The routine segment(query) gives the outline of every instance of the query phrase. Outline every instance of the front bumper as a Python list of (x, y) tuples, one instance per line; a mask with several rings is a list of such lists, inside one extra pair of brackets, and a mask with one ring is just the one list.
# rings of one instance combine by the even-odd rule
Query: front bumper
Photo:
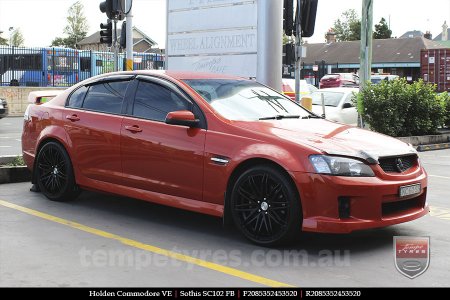
[[(303, 215), (303, 222), (302, 229), (306, 231), (330, 233), (348, 233), (354, 231), (372, 228), (378, 228), (414, 220), (427, 214), (430, 209), (426, 206), (427, 176), (423, 168), (419, 167), (412, 172), (406, 175), (367, 177), (356, 178), (293, 172), (293, 176), (300, 193)], [(399, 187), (416, 183), (421, 183), (421, 192), (417, 194), (400, 198), (399, 193)], [(348, 203), (348, 208), (343, 218), (341, 203), (342, 199)]]

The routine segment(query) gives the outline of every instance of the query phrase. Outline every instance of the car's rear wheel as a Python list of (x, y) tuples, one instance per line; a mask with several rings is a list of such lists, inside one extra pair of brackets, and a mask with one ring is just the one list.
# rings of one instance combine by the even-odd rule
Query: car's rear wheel
[(40, 150), (37, 157), (36, 168), (36, 175), (37, 183), (41, 192), (49, 199), (55, 201), (68, 201), (76, 198), (79, 194), (79, 190), (75, 183), (71, 161), (64, 147), (55, 142), (47, 142)]
[(241, 174), (236, 181), (231, 192), (231, 204), (230, 202), (231, 213), (235, 224), (245, 237), (255, 243), (265, 246), (271, 246), (293, 242), (299, 235), (301, 229), (302, 217), (300, 206), (300, 200), (296, 189), (291, 180), (286, 173), (270, 165), (262, 165), (252, 167)]

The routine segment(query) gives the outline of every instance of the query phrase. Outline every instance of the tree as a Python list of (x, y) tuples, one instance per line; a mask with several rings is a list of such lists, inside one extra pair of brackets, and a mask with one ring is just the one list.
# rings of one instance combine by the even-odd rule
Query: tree
[(350, 9), (342, 13), (341, 18), (337, 19), (334, 23), (333, 29), (336, 34), (336, 41), (349, 41), (360, 40), (361, 34), (361, 20), (357, 13), (355, 9)]
[(62, 46), (76, 49), (77, 43), (86, 37), (88, 29), (88, 23), (83, 11), (84, 7), (80, 1), (77, 1), (68, 9), (67, 24), (63, 31), (66, 37), (56, 37), (52, 42), (51, 46)]
[(376, 39), (387, 39), (391, 38), (392, 32), (389, 28), (389, 27), (385, 19), (383, 18), (382, 17), (379, 23), (375, 25), (375, 31), (373, 35), (373, 38)]
[(11, 46), (19, 47), (24, 46), (24, 38), (22, 33), (20, 29), (21, 28), (18, 28), (14, 30), (11, 36)]
[(0, 45), (8, 45), (8, 41), (5, 37), (4, 39), (1, 35), (2, 33), (0, 30)]

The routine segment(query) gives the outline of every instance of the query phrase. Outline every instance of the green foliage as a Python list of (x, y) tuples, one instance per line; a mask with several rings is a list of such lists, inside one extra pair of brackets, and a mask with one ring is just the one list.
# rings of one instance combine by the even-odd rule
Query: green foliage
[(64, 34), (66, 34), (66, 37), (56, 37), (52, 42), (51, 46), (62, 46), (70, 48), (76, 48), (78, 43), (87, 36), (88, 26), (87, 20), (83, 13), (84, 8), (83, 4), (79, 1), (77, 1), (68, 9), (67, 24), (64, 30)]
[(15, 157), (13, 161), (5, 165), (6, 166), (25, 166), (25, 163), (22, 156), (19, 156)]
[(374, 39), (387, 39), (391, 38), (392, 32), (389, 28), (389, 27), (385, 19), (383, 18), (381, 18), (380, 22), (377, 24), (375, 24), (375, 30), (373, 36)]
[(355, 9), (350, 9), (342, 13), (341, 17), (334, 22), (333, 30), (336, 34), (336, 41), (349, 41), (360, 40), (361, 34), (361, 19), (357, 13)]
[(20, 29), (21, 28), (18, 28), (14, 30), (11, 36), (11, 46), (20, 47), (24, 46), (24, 38), (22, 33)]
[(8, 45), (8, 41), (7, 39), (2, 37), (1, 34), (2, 33), (0, 30), (0, 45)]
[(365, 122), (369, 123), (372, 129), (378, 132), (393, 136), (403, 136), (435, 134), (438, 127), (442, 125), (446, 119), (445, 102), (444, 97), (436, 94), (434, 85), (427, 84), (420, 80), (409, 85), (405, 79), (400, 79), (391, 81), (382, 81), (379, 85), (374, 85), (369, 82), (359, 95), (354, 97), (354, 101), (358, 101), (357, 108), (362, 117)]
[(443, 107), (445, 108), (445, 116), (444, 125), (448, 128), (450, 128), (450, 93), (443, 93), (439, 95), (439, 98)]

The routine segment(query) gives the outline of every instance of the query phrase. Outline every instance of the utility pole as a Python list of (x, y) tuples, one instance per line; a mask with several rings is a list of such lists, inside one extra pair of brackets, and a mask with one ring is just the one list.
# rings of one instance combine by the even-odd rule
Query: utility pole
[(114, 20), (113, 23), (114, 23), (113, 34), (113, 44), (112, 44), (114, 51), (114, 71), (118, 72), (118, 44), (117, 27), (117, 20)]
[[(363, 0), (362, 7), (361, 35), (360, 54), (360, 92), (364, 89), (366, 85), (368, 80), (370, 80), (371, 70), (372, 55), (373, 25), (373, 0)], [(358, 126), (363, 127), (361, 116), (358, 113)]]
[(133, 25), (132, 21), (133, 17), (132, 12), (132, 0), (128, 0), (127, 2), (126, 27), (126, 70), (128, 71), (132, 71), (133, 69)]
[(301, 41), (302, 37), (301, 36), (302, 31), (301, 30), (301, 21), (300, 23), (301, 17), (301, 0), (297, 0), (296, 7), (297, 7), (296, 12), (296, 16), (295, 20), (297, 20), (296, 24), (294, 25), (296, 26), (295, 31), (296, 32), (295, 39), (295, 101), (296, 103), (300, 103), (300, 88), (301, 66), (301, 58), (302, 54)]

